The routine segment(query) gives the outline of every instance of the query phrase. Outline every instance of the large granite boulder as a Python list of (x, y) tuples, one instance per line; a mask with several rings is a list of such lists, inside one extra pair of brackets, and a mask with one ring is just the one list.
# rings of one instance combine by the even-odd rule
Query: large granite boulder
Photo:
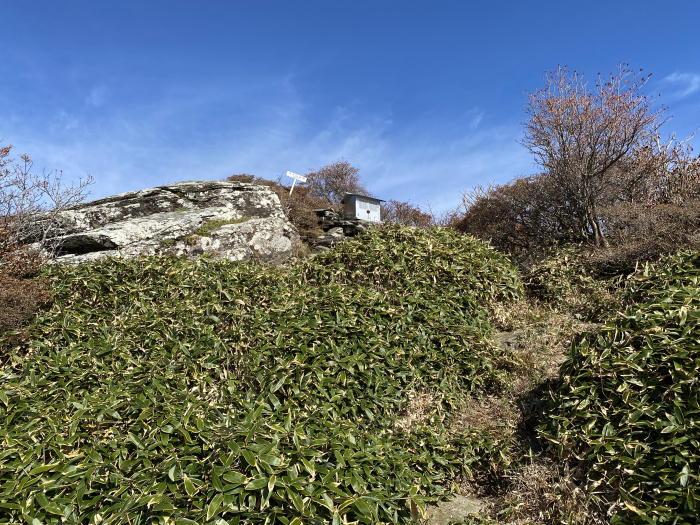
[[(300, 248), (299, 233), (285, 217), (278, 198), (269, 188), (248, 183), (216, 181), (187, 181), (117, 195), (81, 204), (71, 208), (62, 214), (60, 228), (55, 230), (48, 242), (56, 241), (60, 247), (55, 261), (59, 263), (77, 264), (107, 257), (135, 257), (143, 255), (166, 254), (194, 256), (204, 254), (235, 260), (258, 260), (274, 264), (283, 263)], [(39, 242), (30, 245), (30, 249), (40, 250)]]

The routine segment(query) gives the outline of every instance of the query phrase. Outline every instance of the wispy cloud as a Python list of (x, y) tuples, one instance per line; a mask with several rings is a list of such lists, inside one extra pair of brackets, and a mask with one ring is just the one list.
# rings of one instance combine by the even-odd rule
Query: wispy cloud
[(675, 72), (672, 74), (667, 76), (662, 79), (663, 82), (677, 86), (678, 91), (672, 94), (675, 98), (684, 98), (700, 90), (700, 74), (690, 73), (683, 73)]
[(64, 131), (69, 131), (73, 130), (77, 128), (81, 125), (79, 118), (75, 116), (70, 114), (63, 110), (60, 110), (49, 125), (60, 129)]
[[(67, 178), (76, 178), (90, 172), (96, 180), (90, 199), (182, 180), (222, 179), (233, 173), (250, 173), (272, 179), (288, 170), (301, 174), (343, 157), (359, 168), (361, 175), (375, 194), (384, 199), (408, 200), (422, 206), (428, 202), (439, 212), (457, 205), (462, 191), (480, 183), (501, 182), (531, 171), (532, 162), (525, 150), (514, 141), (520, 132), (516, 126), (483, 127), (483, 112), (476, 108), (466, 113), (465, 118), (469, 124), (466, 133), (446, 135), (439, 125), (431, 126), (429, 122), (418, 122), (412, 127), (420, 133), (397, 129), (390, 112), (368, 112), (356, 101), (321, 114), (300, 96), (285, 76), (273, 97), (243, 110), (225, 105), (220, 94), (187, 93), (188, 105), (181, 105), (178, 98), (164, 98), (138, 110), (116, 112), (108, 119), (90, 120), (88, 115), (56, 112), (53, 126), (44, 127), (0, 114), (0, 128), (12, 131), (12, 141), (19, 151), (33, 153), (39, 167), (63, 169)], [(202, 129), (193, 120), (200, 114), (212, 111), (224, 114), (214, 129)]]
[(94, 86), (90, 91), (85, 101), (87, 105), (97, 108), (103, 105), (106, 99), (107, 91), (104, 86)]
[(469, 123), (469, 129), (473, 131), (477, 129), (482, 120), (484, 116), (484, 112), (479, 109), (479, 107), (476, 107), (466, 112), (464, 116), (468, 119)]

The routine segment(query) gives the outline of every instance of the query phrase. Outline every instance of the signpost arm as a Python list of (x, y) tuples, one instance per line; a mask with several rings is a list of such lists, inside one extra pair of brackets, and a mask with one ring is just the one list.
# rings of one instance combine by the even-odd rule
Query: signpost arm
[(285, 175), (290, 177), (293, 178), (293, 183), (290, 190), (290, 196), (291, 196), (297, 180), (299, 180), (302, 182), (306, 182), (306, 177), (287, 171)]

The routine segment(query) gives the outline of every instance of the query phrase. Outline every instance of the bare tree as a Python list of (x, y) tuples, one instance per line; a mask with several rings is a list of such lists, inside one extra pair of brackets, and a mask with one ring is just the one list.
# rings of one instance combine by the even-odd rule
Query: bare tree
[(676, 141), (675, 136), (671, 136), (666, 142), (662, 142), (659, 136), (656, 137), (653, 148), (649, 154), (651, 160), (646, 162), (654, 167), (649, 186), (645, 189), (643, 197), (649, 202), (660, 204), (671, 204), (681, 206), (685, 203), (691, 201), (700, 202), (700, 156), (692, 156), (693, 149), (690, 141), (694, 138), (695, 132), (691, 136), (681, 141)]
[(10, 157), (12, 146), (0, 147), (0, 229), (3, 233), (1, 240), (0, 252), (6, 253), (13, 247), (17, 248), (29, 242), (38, 242), (42, 254), (50, 258), (54, 256), (59, 248), (58, 242), (51, 237), (60, 229), (62, 222), (62, 213), (72, 206), (84, 200), (86, 187), (94, 182), (93, 178), (88, 174), (85, 180), (79, 179), (78, 184), (65, 185), (62, 180), (62, 171), (44, 171), (40, 174), (33, 173), (34, 162), (27, 154), (19, 155), (19, 161)]
[(521, 143), (533, 153), (544, 174), (560, 191), (576, 218), (578, 233), (587, 239), (592, 236), (597, 246), (607, 245), (598, 214), (599, 207), (606, 204), (605, 199), (615, 199), (621, 192), (630, 191), (648, 174), (645, 170), (622, 169), (628, 163), (643, 156), (643, 152), (652, 149), (660, 126), (665, 122), (662, 117), (665, 108), (653, 110), (653, 101), (640, 91), (650, 77), (642, 77), (628, 69), (628, 65), (621, 63), (607, 81), (600, 76), (591, 90), (581, 75), (561, 67), (546, 76), (546, 87), (529, 94), (525, 111), (529, 116)]
[(394, 223), (406, 226), (410, 226), (423, 229), (427, 229), (436, 225), (433, 215), (425, 212), (418, 206), (414, 205), (407, 201), (404, 202), (391, 199), (381, 208), (382, 218), (385, 221)]
[(303, 186), (308, 188), (311, 196), (324, 200), (330, 206), (335, 207), (339, 206), (346, 193), (352, 193), (361, 194), (367, 196), (372, 196), (358, 175), (359, 169), (352, 166), (345, 159), (341, 159), (331, 164), (323, 167), (306, 175), (307, 179)]

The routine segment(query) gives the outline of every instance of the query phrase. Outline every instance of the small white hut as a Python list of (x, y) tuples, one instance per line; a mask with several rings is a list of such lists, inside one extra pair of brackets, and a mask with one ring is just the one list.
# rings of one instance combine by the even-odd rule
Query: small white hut
[(349, 219), (360, 219), (375, 222), (381, 222), (381, 204), (384, 200), (365, 196), (357, 194), (346, 194), (341, 202), (344, 206), (344, 218)]

